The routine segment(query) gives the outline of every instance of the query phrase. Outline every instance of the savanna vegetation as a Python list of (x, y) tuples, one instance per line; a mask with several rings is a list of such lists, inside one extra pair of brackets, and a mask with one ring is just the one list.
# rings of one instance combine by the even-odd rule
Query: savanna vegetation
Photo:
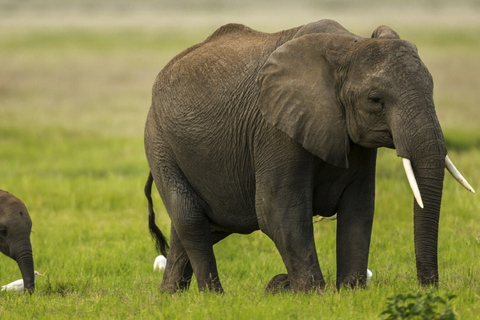
[[(149, 107), (151, 86), (157, 73), (176, 53), (202, 40), (224, 22), (243, 22), (255, 28), (270, 31), (288, 28), (322, 18), (334, 18), (353, 32), (367, 37), (379, 24), (389, 24), (404, 38), (416, 43), (422, 58), (434, 77), (436, 106), (451, 157), (475, 189), (480, 189), (480, 107), (480, 37), (480, 8), (472, 1), (460, 1), (458, 6), (445, 11), (446, 1), (409, 10), (413, 2), (395, 3), (395, 11), (382, 6), (374, 17), (374, 1), (368, 1), (372, 9), (357, 8), (351, 12), (328, 1), (320, 1), (327, 9), (303, 0), (307, 9), (295, 11), (283, 2), (273, 10), (255, 7), (255, 1), (247, 1), (237, 14), (228, 9), (227, 1), (204, 1), (206, 6), (190, 8), (186, 3), (162, 12), (160, 4), (138, 8), (126, 0), (115, 6), (88, 1), (79, 7), (52, 0), (30, 7), (0, 0), (0, 189), (8, 190), (25, 201), (33, 221), (32, 240), (36, 269), (47, 276), (38, 280), (35, 295), (25, 295), (0, 292), (0, 319), (139, 318), (182, 319), (378, 319), (392, 296), (416, 297), (431, 294), (417, 285), (413, 241), (412, 196), (398, 158), (393, 150), (380, 150), (377, 171), (377, 200), (369, 266), (374, 275), (367, 290), (335, 290), (335, 222), (327, 221), (315, 224), (317, 250), (327, 286), (324, 294), (264, 294), (264, 287), (273, 275), (284, 272), (284, 266), (272, 242), (259, 231), (247, 236), (233, 235), (214, 246), (225, 295), (198, 293), (195, 282), (189, 292), (172, 295), (161, 294), (158, 289), (162, 274), (152, 272), (156, 253), (147, 228), (147, 211), (143, 188), (148, 171), (143, 149), (143, 124)], [(446, 175), (439, 238), (440, 287), (435, 293), (443, 297), (455, 295), (448, 305), (459, 319), (476, 319), (480, 311), (480, 227), (478, 223), (480, 199), (466, 191), (450, 177)], [(13, 260), (0, 255), (0, 285), (20, 278), (20, 272)], [(169, 235), (169, 220), (159, 197), (155, 196), (158, 225)]]

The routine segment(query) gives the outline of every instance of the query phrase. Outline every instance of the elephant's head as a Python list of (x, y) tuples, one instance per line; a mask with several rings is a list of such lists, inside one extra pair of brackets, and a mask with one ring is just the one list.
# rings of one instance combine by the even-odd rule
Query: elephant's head
[(25, 291), (33, 292), (35, 287), (34, 278), (34, 269), (32, 249), (30, 238), (32, 223), (28, 212), (23, 202), (11, 194), (0, 190), (0, 252), (10, 257), (16, 261), (20, 269), (24, 283)]
[(271, 54), (257, 77), (260, 88), (259, 107), (266, 120), (296, 140), (312, 153), (329, 163), (339, 167), (347, 168), (349, 151), (352, 143), (368, 148), (388, 147), (396, 149), (398, 155), (405, 159), (406, 170), (411, 172), (409, 180), (417, 200), (414, 206), (415, 244), (418, 280), (423, 284), (436, 283), (438, 279), (437, 252), (438, 223), (447, 153), (441, 128), (434, 109), (432, 77), (418, 55), (416, 47), (411, 43), (400, 39), (396, 32), (385, 26), (376, 29), (371, 38), (363, 38), (350, 34), (340, 27), (339, 32), (331, 33), (314, 33), (302, 35), (284, 44)]

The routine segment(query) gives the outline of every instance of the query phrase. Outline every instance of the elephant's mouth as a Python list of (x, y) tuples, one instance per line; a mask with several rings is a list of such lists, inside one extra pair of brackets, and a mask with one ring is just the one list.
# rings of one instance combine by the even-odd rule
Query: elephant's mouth
[(395, 145), (394, 143), (393, 136), (390, 131), (386, 130), (388, 131), (384, 131), (385, 140), (385, 144), (384, 146), (391, 149), (395, 149)]
[(387, 130), (371, 130), (364, 138), (357, 142), (358, 144), (368, 148), (379, 148), (384, 147), (392, 149), (395, 149), (395, 146), (392, 134)]
[(0, 244), (0, 252), (6, 255), (6, 256), (10, 256), (10, 251), (8, 247), (9, 246), (1, 246)]

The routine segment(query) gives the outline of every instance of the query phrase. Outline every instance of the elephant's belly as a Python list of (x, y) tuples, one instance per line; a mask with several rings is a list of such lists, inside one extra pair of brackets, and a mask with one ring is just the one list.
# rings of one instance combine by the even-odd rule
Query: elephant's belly
[(344, 186), (340, 185), (331, 184), (324, 184), (319, 186), (314, 190), (313, 209), (313, 216), (319, 215), (323, 217), (329, 217), (335, 215), (337, 212), (337, 207), (339, 202), (339, 198), (342, 193)]
[(210, 199), (206, 199), (207, 203), (206, 214), (211, 224), (214, 229), (232, 233), (238, 233), (247, 234), (259, 229), (258, 221), (255, 212), (254, 203), (247, 203), (242, 199), (233, 199), (230, 196), (230, 201), (224, 201), (229, 198), (227, 197), (222, 200), (216, 199), (212, 200)]
[(214, 230), (222, 231), (230, 233), (248, 234), (260, 229), (259, 228), (258, 221), (256, 215), (250, 212), (243, 212), (239, 214), (235, 214), (228, 217), (217, 214), (213, 214), (213, 219), (210, 219), (210, 214), (209, 217), (213, 231)]
[(336, 207), (333, 203), (329, 205), (327, 204), (322, 203), (318, 204), (318, 203), (314, 205), (313, 210), (313, 216), (330, 217), (336, 214), (337, 212)]
[(226, 166), (220, 167), (204, 166), (202, 170), (197, 170), (193, 173), (188, 173), (184, 171), (190, 183), (200, 197), (205, 207), (205, 212), (212, 226), (219, 230), (234, 233), (250, 233), (259, 229), (257, 218), (255, 212), (255, 192), (253, 175), (249, 174), (247, 169), (243, 174), (235, 173), (237, 171)]

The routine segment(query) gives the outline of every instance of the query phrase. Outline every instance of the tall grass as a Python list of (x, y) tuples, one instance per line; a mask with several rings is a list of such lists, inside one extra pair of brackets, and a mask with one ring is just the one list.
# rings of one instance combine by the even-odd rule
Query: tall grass
[[(142, 193), (148, 169), (144, 156), (142, 130), (150, 100), (150, 88), (157, 73), (174, 54), (206, 37), (212, 30), (197, 30), (194, 35), (140, 28), (108, 29), (52, 28), (40, 30), (23, 27), (13, 32), (0, 31), (0, 189), (8, 190), (25, 200), (33, 221), (32, 238), (36, 268), (47, 276), (38, 280), (35, 295), (19, 295), (0, 292), (0, 318), (5, 319), (126, 318), (199, 319), (378, 319), (389, 296), (421, 290), (416, 283), (413, 241), (412, 196), (394, 151), (382, 150), (379, 155), (377, 174), (377, 200), (369, 267), (375, 273), (367, 290), (335, 290), (335, 222), (324, 222), (315, 225), (316, 246), (327, 285), (325, 294), (290, 294), (268, 295), (262, 290), (272, 276), (286, 271), (272, 241), (258, 231), (248, 236), (233, 235), (215, 246), (221, 280), (226, 293), (222, 296), (197, 292), (195, 282), (189, 292), (173, 295), (160, 294), (158, 288), (161, 277), (152, 267), (156, 253), (148, 232), (146, 202)], [(439, 30), (409, 30), (403, 30), (417, 45), (424, 60), (437, 82), (436, 92), (437, 106), (452, 158), (476, 189), (480, 188), (478, 116), (479, 93), (471, 88), (479, 88), (477, 50), (479, 46), (469, 28), (452, 30), (450, 40), (446, 42)], [(480, 276), (479, 272), (480, 228), (476, 221), (479, 205), (478, 197), (469, 194), (450, 178), (446, 177), (440, 224), (439, 260), (441, 277), (439, 292), (457, 294), (451, 305), (461, 319), (475, 319), (480, 311)], [(21, 278), (14, 261), (0, 255), (0, 284)], [(169, 235), (169, 218), (156, 194), (155, 199), (158, 224)], [(452, 56), (456, 59), (455, 69), (451, 66)]]

